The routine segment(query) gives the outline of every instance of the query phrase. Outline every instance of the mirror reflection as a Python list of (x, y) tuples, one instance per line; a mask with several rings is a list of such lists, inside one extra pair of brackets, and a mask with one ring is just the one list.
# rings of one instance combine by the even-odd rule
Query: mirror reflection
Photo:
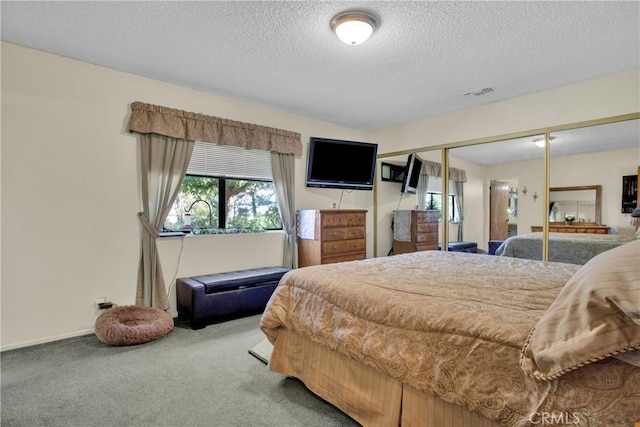
[[(466, 171), (467, 181), (464, 188), (464, 202), (463, 239), (477, 241), (479, 249), (492, 255), (501, 254), (499, 249), (506, 240), (528, 231), (534, 224), (538, 223), (545, 211), (540, 196), (544, 190), (543, 171), (543, 152), (530, 141), (541, 136), (507, 140), (451, 149), (449, 162), (452, 167), (457, 167)], [(538, 251), (543, 247), (540, 239), (536, 244)], [(450, 239), (455, 241), (457, 236), (450, 234)]]
[(556, 132), (550, 135), (550, 187), (549, 261), (583, 264), (600, 253), (618, 246), (636, 238), (633, 218), (622, 210), (624, 176), (633, 176), (637, 179), (638, 166), (640, 162), (640, 128), (638, 120), (625, 121)]
[(381, 256), (425, 250), (437, 250), (442, 234), (440, 207), (441, 203), (441, 182), (437, 179), (430, 179), (431, 175), (440, 174), (441, 150), (431, 150), (384, 158), (378, 160), (380, 170), (390, 164), (390, 169), (403, 168), (402, 178), (392, 181), (381, 178), (377, 190), (377, 224), (376, 255)]
[[(576, 226), (583, 222), (592, 222), (596, 225), (609, 227), (607, 234), (632, 234), (635, 230), (630, 216), (622, 211), (623, 189), (623, 180), (625, 176), (637, 176), (637, 170), (640, 163), (640, 125), (638, 119), (551, 133), (550, 154), (550, 187), (568, 187), (595, 186), (600, 194), (600, 200), (596, 200), (595, 213), (592, 221), (589, 221), (587, 212), (577, 212), (572, 225)], [(564, 222), (564, 217), (559, 217), (556, 222)]]
[(579, 187), (558, 187), (549, 189), (549, 223), (553, 223), (569, 225), (580, 224), (600, 225), (600, 198), (601, 186), (583, 186)]
[[(456, 171), (449, 183), (449, 194), (443, 198), (441, 178), (439, 172), (422, 173), (428, 176), (414, 194), (402, 193), (400, 183), (380, 183), (377, 201), (377, 256), (393, 254), (394, 237), (393, 218), (396, 211), (435, 211), (438, 218), (438, 247), (442, 241), (442, 207), (445, 199), (449, 207), (449, 250), (456, 250), (455, 244), (475, 244), (478, 252), (542, 260), (543, 222), (549, 221), (549, 261), (583, 264), (595, 254), (577, 247), (589, 245), (584, 240), (608, 240), (602, 248), (610, 248), (635, 238), (635, 221), (628, 212), (629, 199), (637, 200), (637, 194), (625, 194), (637, 190), (637, 177), (640, 161), (640, 128), (638, 120), (630, 120), (550, 133), (549, 205), (544, 204), (544, 135), (539, 135), (448, 149), (450, 171)], [(415, 153), (427, 164), (440, 164), (442, 157), (441, 149)], [(382, 160), (406, 166), (409, 155), (400, 155)], [(579, 245), (559, 243), (582, 235), (588, 235)], [(628, 184), (633, 177), (636, 186)]]

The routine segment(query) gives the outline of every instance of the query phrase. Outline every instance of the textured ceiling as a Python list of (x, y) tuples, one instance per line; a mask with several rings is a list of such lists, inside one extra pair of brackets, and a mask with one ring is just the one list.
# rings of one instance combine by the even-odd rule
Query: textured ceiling
[[(616, 150), (630, 148), (640, 148), (640, 126), (637, 119), (621, 122), (555, 132), (551, 133), (550, 154), (552, 158), (565, 156)], [(540, 159), (544, 157), (544, 149), (538, 147), (533, 143), (534, 139), (544, 138), (544, 134), (534, 137), (528, 137), (457, 148), (451, 150), (451, 155), (455, 157), (485, 165)]]
[[(263, 105), (357, 129), (371, 130), (637, 68), (640, 62), (640, 2), (620, 2), (511, 1), (505, 2), (319, 2), (313, 1), (107, 2), (85, 1), (63, 2), (0, 2), (2, 40), (131, 73)], [(333, 15), (350, 9), (363, 9), (374, 13), (380, 20), (379, 29), (363, 45), (351, 46), (339, 42), (328, 26)], [(495, 91), (479, 96), (462, 94), (491, 86)]]

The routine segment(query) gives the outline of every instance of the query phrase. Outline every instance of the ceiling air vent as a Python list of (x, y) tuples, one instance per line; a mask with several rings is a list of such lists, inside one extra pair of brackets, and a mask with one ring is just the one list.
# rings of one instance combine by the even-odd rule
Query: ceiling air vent
[(490, 87), (486, 87), (486, 88), (481, 89), (468, 92), (463, 94), (463, 96), (471, 96), (469, 95), (480, 96), (485, 95), (485, 94), (494, 92), (494, 89)]

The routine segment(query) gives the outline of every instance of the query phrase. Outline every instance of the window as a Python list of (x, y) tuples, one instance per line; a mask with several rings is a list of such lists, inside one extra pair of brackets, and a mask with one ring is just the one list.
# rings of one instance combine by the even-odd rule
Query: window
[[(426, 209), (432, 209), (438, 211), (438, 218), (441, 219), (442, 205), (442, 196), (441, 192), (436, 193), (434, 192), (427, 192), (425, 200)], [(452, 222), (455, 222), (456, 215), (455, 202), (455, 195), (450, 195), (448, 199), (448, 211), (450, 214), (449, 220)]]
[[(425, 200), (425, 209), (430, 209), (437, 210), (439, 219), (441, 219), (442, 205), (442, 181), (440, 177), (429, 176), (429, 180)], [(454, 222), (459, 222), (460, 216), (457, 207), (455, 189), (455, 183), (450, 180), (449, 185), (448, 210), (449, 214), (449, 221)]]
[(269, 151), (247, 150), (243, 148), (196, 142), (184, 182), (164, 225), (165, 230), (174, 231), (184, 230), (190, 226), (194, 234), (257, 231), (282, 228), (272, 177)]

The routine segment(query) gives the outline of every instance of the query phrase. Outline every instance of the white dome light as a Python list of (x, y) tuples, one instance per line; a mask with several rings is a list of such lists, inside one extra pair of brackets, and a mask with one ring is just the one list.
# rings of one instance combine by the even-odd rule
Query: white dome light
[(362, 43), (368, 39), (377, 27), (377, 19), (372, 15), (365, 12), (345, 12), (334, 17), (331, 22), (331, 28), (344, 43), (351, 45), (357, 45)]

